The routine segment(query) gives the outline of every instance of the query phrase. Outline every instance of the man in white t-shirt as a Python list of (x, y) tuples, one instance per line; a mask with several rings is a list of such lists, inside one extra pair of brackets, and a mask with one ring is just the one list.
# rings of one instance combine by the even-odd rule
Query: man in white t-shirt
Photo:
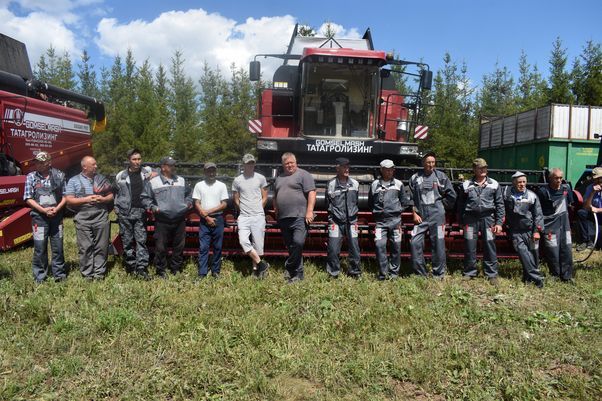
[(251, 154), (245, 154), (242, 160), (244, 165), (242, 174), (235, 178), (232, 184), (233, 201), (235, 206), (239, 211), (239, 216), (237, 220), (239, 240), (241, 246), (244, 252), (251, 258), (253, 265), (253, 273), (260, 278), (265, 278), (269, 265), (266, 261), (261, 259), (263, 255), (265, 228), (266, 223), (265, 218), (264, 208), (267, 202), (268, 195), (267, 190), (268, 185), (266, 179), (262, 174), (255, 172), (255, 166), (256, 162), (255, 157)]
[(224, 225), (223, 210), (226, 210), (228, 195), (226, 185), (216, 179), (216, 164), (208, 161), (204, 166), (205, 179), (196, 184), (193, 191), (193, 196), (195, 207), (201, 218), (199, 228), (199, 242), (200, 240), (198, 273), (200, 279), (207, 277), (208, 271), (209, 249), (213, 245), (213, 259), (211, 268), (212, 276), (218, 279), (220, 272)]

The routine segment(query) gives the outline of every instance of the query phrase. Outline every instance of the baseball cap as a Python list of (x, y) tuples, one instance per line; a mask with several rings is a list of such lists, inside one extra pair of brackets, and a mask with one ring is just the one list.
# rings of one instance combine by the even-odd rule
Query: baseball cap
[(175, 158), (174, 160), (171, 156), (165, 156), (167, 157), (163, 157), (160, 161), (160, 164), (163, 165), (172, 165), (172, 166), (176, 164)]
[(436, 159), (436, 155), (434, 151), (427, 151), (427, 152), (423, 154), (422, 159), (424, 159), (430, 156), (435, 157)]
[(481, 158), (477, 158), (472, 161), (473, 167), (488, 167), (488, 165), (485, 159)]
[(350, 164), (350, 160), (348, 158), (340, 157), (335, 159), (335, 162), (337, 166), (348, 165)]
[(204, 169), (206, 170), (208, 169), (215, 168), (217, 167), (215, 163), (211, 162), (206, 162), (204, 165)]
[(35, 159), (36, 161), (45, 162), (52, 160), (50, 154), (44, 151), (41, 151), (36, 154)]
[(255, 157), (251, 154), (245, 154), (242, 159), (243, 164), (251, 163), (256, 163), (256, 161)]
[(592, 171), (593, 177), (594, 179), (602, 177), (602, 167), (595, 167)]
[(526, 177), (526, 174), (519, 171), (517, 171), (512, 175), (512, 179), (514, 179), (522, 177)]
[(395, 167), (395, 165), (393, 161), (389, 159), (385, 159), (381, 161), (380, 166), (380, 167), (387, 168), (391, 168)]

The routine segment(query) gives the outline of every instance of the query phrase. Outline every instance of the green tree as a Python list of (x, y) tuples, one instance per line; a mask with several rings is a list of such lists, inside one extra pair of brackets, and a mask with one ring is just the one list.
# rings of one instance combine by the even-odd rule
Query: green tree
[(450, 54), (446, 53), (443, 60), (444, 64), (443, 68), (437, 71), (435, 75), (433, 91), (427, 100), (432, 103), (428, 108), (425, 122), (430, 126), (428, 139), (422, 145), (423, 149), (429, 149), (435, 151), (446, 164), (453, 167), (469, 165), (470, 161), (475, 157), (477, 149), (477, 131), (472, 101), (473, 94), (465, 63), (459, 70), (456, 62), (452, 60)]
[(482, 86), (479, 97), (480, 105), (480, 114), (487, 116), (500, 116), (510, 114), (515, 112), (514, 97), (514, 81), (506, 66), (501, 67), (496, 63), (494, 72), (490, 74), (486, 74), (483, 78)]
[(202, 155), (201, 150), (200, 131), (199, 126), (197, 96), (193, 81), (185, 75), (184, 68), (184, 60), (183, 55), (180, 51), (176, 51), (173, 56), (170, 71), (169, 87), (170, 91), (169, 102), (170, 110), (173, 116), (172, 124), (172, 137), (174, 146), (173, 154), (175, 158), (180, 161), (199, 161), (200, 156)]
[(572, 84), (571, 88), (577, 104), (591, 105), (596, 106), (602, 106), (602, 52), (601, 45), (590, 40), (586, 44), (580, 56), (574, 60), (571, 76)]
[(90, 63), (90, 57), (87, 51), (85, 49), (81, 56), (81, 63), (78, 64), (78, 71), (77, 76), (79, 83), (78, 88), (79, 92), (85, 95), (97, 98), (101, 98), (100, 93), (98, 86), (96, 71), (94, 69), (94, 65)]
[(554, 103), (559, 103), (563, 104), (572, 103), (574, 99), (571, 93), (570, 82), (570, 76), (566, 69), (567, 58), (566, 51), (562, 46), (562, 40), (558, 37), (554, 43), (549, 62), (550, 66), (548, 97), (549, 102)]
[(528, 62), (525, 52), (522, 49), (519, 61), (519, 76), (515, 92), (516, 92), (516, 112), (524, 111), (538, 107), (544, 106), (547, 102), (546, 100), (547, 90), (546, 84), (538, 70), (536, 65), (532, 67)]

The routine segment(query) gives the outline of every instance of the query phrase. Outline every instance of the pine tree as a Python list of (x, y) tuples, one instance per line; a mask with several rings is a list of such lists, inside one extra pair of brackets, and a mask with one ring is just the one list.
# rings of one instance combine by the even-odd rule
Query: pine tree
[(173, 129), (174, 157), (180, 161), (199, 161), (201, 155), (201, 147), (200, 134), (197, 110), (196, 92), (193, 81), (185, 75), (184, 68), (184, 60), (183, 55), (180, 51), (176, 51), (173, 56), (170, 71), (171, 76), (169, 80), (170, 98), (169, 104), (173, 117)]
[(602, 105), (602, 52), (601, 45), (590, 40), (586, 44), (580, 56), (574, 62), (571, 74), (572, 86), (571, 88), (576, 100), (577, 104), (600, 106)]
[(94, 65), (90, 63), (90, 57), (87, 51), (84, 50), (81, 56), (81, 63), (78, 64), (78, 71), (77, 76), (79, 83), (79, 92), (85, 95), (97, 98), (100, 98), (100, 94), (99, 92), (96, 73), (94, 69)]
[(563, 104), (572, 103), (574, 99), (571, 93), (570, 86), (570, 77), (566, 70), (567, 57), (566, 53), (566, 49), (562, 48), (562, 40), (558, 37), (554, 43), (549, 62), (550, 68), (548, 99), (550, 103), (559, 103)]
[(547, 87), (545, 82), (541, 76), (536, 65), (532, 67), (528, 62), (526, 54), (523, 49), (519, 61), (519, 74), (520, 74), (515, 92), (516, 92), (516, 112), (524, 111), (535, 108), (544, 106), (547, 102)]
[(514, 99), (514, 81), (506, 66), (501, 67), (496, 63), (494, 72), (483, 77), (483, 82), (480, 94), (480, 114), (487, 116), (500, 116), (510, 114), (515, 112)]

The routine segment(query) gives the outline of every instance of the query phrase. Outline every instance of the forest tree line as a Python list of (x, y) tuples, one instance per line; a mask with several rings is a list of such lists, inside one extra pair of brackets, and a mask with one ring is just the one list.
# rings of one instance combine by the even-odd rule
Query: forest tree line
[[(100, 99), (105, 103), (108, 119), (107, 130), (94, 136), (93, 149), (101, 170), (112, 173), (122, 167), (127, 149), (138, 146), (147, 161), (156, 161), (168, 154), (183, 162), (203, 162), (209, 159), (218, 162), (238, 160), (244, 153), (254, 151), (255, 138), (247, 131), (247, 120), (255, 118), (259, 89), (263, 83), (250, 82), (246, 67), (232, 65), (227, 72), (204, 65), (198, 83), (184, 72), (185, 55), (179, 51), (174, 52), (169, 65), (153, 68), (148, 61), (135, 60), (130, 50), (124, 57), (116, 56), (111, 66), (95, 69), (86, 50), (74, 64), (69, 53), (59, 54), (50, 46), (34, 66), (34, 75), (41, 80)], [(448, 53), (443, 56), (443, 66), (434, 73), (433, 89), (425, 96), (424, 123), (430, 127), (428, 139), (420, 142), (421, 149), (433, 150), (452, 166), (468, 166), (477, 153), (479, 124), (482, 119), (515, 113), (554, 103), (602, 106), (602, 45), (588, 40), (575, 60), (569, 61), (561, 40), (557, 38), (552, 45), (545, 78), (538, 66), (530, 63), (525, 52), (521, 52), (518, 68), (518, 77), (514, 77), (508, 67), (498, 64), (476, 85), (469, 80), (467, 62), (458, 62)]]

